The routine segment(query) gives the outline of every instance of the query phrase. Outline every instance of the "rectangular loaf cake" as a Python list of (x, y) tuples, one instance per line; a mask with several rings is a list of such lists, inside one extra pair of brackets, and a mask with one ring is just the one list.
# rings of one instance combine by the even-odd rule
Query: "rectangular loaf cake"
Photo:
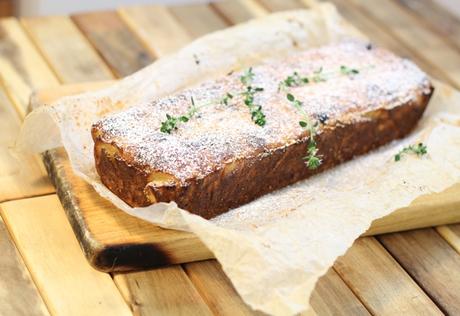
[(292, 53), (288, 58), (268, 60), (250, 68), (233, 72), (214, 80), (204, 82), (172, 95), (107, 116), (92, 126), (96, 167), (103, 183), (120, 198), (133, 207), (147, 206), (154, 203), (175, 201), (179, 207), (206, 218), (210, 218), (251, 201), (263, 195), (309, 177), (408, 134), (414, 127), (422, 115), (433, 91), (429, 79), (416, 65), (383, 49), (359, 42), (345, 42), (306, 51)]

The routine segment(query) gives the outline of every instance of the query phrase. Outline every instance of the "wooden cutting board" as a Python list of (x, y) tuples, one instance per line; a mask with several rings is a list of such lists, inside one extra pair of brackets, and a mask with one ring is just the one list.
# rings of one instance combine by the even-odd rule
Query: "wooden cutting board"
[[(120, 210), (98, 195), (93, 188), (73, 173), (66, 153), (62, 148), (46, 152), (43, 156), (48, 172), (56, 187), (60, 199), (75, 233), (88, 260), (96, 268), (103, 271), (126, 271), (202, 260), (212, 258), (212, 253), (192, 234), (179, 231), (164, 229), (129, 215)], [(390, 215), (373, 222), (370, 228), (364, 235), (372, 235), (451, 223), (460, 222), (460, 183), (441, 193), (422, 197), (413, 202), (410, 206), (396, 211)], [(98, 82), (63, 86), (47, 90), (40, 91), (33, 96), (33, 103), (48, 104), (60, 97), (107, 86), (109, 82)]]

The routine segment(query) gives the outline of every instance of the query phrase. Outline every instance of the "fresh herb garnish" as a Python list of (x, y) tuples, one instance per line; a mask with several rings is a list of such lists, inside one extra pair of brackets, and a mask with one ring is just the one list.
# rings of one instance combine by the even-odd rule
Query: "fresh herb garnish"
[[(337, 75), (333, 72), (325, 73), (322, 66), (320, 68), (313, 72), (312, 76), (302, 76), (296, 71), (294, 72), (279, 83), (278, 91), (284, 90), (291, 87), (299, 87), (313, 82), (317, 83), (326, 81), (331, 76)], [(354, 75), (359, 73), (359, 70), (349, 67), (342, 65), (339, 70), (340, 70), (340, 74), (345, 75)]]
[(405, 147), (397, 153), (394, 157), (395, 161), (400, 161), (402, 156), (405, 154), (415, 154), (418, 156), (422, 156), (426, 154), (427, 154), (427, 146), (422, 143), (419, 143), (415, 145), (410, 145)]
[(250, 67), (240, 78), (241, 83), (246, 86), (250, 85), (251, 84), (254, 77), (254, 73), (252, 71), (252, 67)]
[(256, 87), (254, 88), (250, 85), (245, 88), (247, 89), (240, 94), (244, 97), (243, 98), (244, 104), (248, 107), (250, 112), (252, 121), (258, 125), (260, 126), (264, 126), (266, 122), (266, 118), (264, 114), (260, 105), (254, 104), (254, 97), (255, 93), (263, 91), (263, 88)]
[(250, 112), (252, 121), (260, 126), (264, 126), (266, 122), (266, 118), (261, 106), (254, 103), (254, 95), (258, 92), (265, 90), (260, 87), (255, 87), (251, 86), (254, 75), (252, 71), (252, 66), (240, 77), (240, 81), (247, 87), (241, 94), (243, 97), (244, 104), (248, 107)]
[(198, 108), (195, 104), (193, 97), (191, 97), (191, 105), (189, 109), (185, 115), (179, 116), (173, 116), (169, 114), (166, 114), (166, 120), (161, 123), (160, 131), (164, 133), (172, 134), (171, 133), (172, 131), (178, 128), (178, 126), (181, 122), (183, 123), (187, 122), (198, 112)]
[(174, 117), (168, 114), (166, 114), (166, 120), (161, 123), (161, 126), (160, 130), (161, 132), (170, 134), (173, 131), (171, 130), (177, 129), (178, 119), (177, 117)]
[[(261, 106), (254, 103), (254, 98), (255, 94), (264, 90), (262, 87), (254, 87), (251, 85), (254, 75), (251, 67), (240, 77), (240, 81), (245, 85), (245, 90), (237, 94), (238, 96), (242, 96), (244, 104), (248, 107), (250, 112), (252, 121), (259, 126), (264, 126), (266, 122), (266, 118)], [(161, 123), (160, 132), (171, 134), (172, 131), (177, 129), (180, 123), (186, 123), (203, 107), (214, 104), (222, 104), (228, 106), (230, 102), (236, 95), (232, 93), (227, 92), (219, 99), (204, 103), (197, 106), (194, 101), (193, 96), (191, 99), (191, 106), (185, 115), (179, 116), (173, 116), (169, 114), (166, 114), (166, 120)]]
[(302, 107), (303, 103), (299, 100), (294, 97), (290, 92), (286, 96), (287, 100), (302, 114), (303, 118), (299, 123), (300, 126), (309, 132), (308, 144), (307, 151), (307, 155), (302, 158), (306, 164), (309, 169), (313, 170), (319, 167), (322, 163), (321, 156), (318, 155), (318, 151), (317, 144), (315, 140), (315, 137), (317, 133), (318, 122), (313, 122), (310, 118), (305, 112)]
[(278, 91), (285, 89), (287, 87), (296, 87), (304, 85), (309, 83), (309, 79), (306, 77), (301, 77), (298, 72), (294, 71), (292, 75), (289, 76), (279, 84)]
[(340, 72), (344, 75), (354, 75), (359, 73), (359, 71), (357, 69), (353, 68), (343, 65), (341, 66), (340, 67)]
[(323, 73), (323, 67), (320, 67), (318, 70), (314, 71), (314, 73), (312, 77), (312, 80), (317, 83), (320, 82), (326, 81), (326, 75), (327, 74)]
[(227, 92), (222, 98), (220, 102), (221, 104), (228, 105), (231, 98), (232, 99), (234, 96), (232, 94)]
[(307, 152), (307, 156), (303, 157), (308, 168), (312, 170), (317, 169), (322, 163), (322, 159), (316, 154), (319, 152), (315, 141), (310, 141), (308, 145)]

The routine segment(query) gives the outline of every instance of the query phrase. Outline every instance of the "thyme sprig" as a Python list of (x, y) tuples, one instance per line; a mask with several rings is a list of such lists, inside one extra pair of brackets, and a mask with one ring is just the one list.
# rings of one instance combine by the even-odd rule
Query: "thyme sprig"
[(286, 96), (287, 100), (302, 114), (303, 120), (299, 121), (299, 125), (306, 130), (307, 130), (309, 134), (307, 151), (307, 155), (302, 158), (306, 164), (309, 169), (313, 170), (319, 167), (322, 163), (322, 159), (318, 152), (317, 144), (315, 140), (315, 137), (317, 133), (318, 123), (317, 121), (313, 121), (303, 109), (302, 107), (303, 103), (299, 100), (294, 97), (290, 92)]
[(261, 105), (255, 104), (254, 99), (255, 94), (264, 90), (263, 88), (259, 87), (254, 87), (251, 85), (254, 78), (254, 74), (251, 66), (240, 78), (240, 80), (243, 85), (245, 85), (245, 90), (239, 94), (244, 97), (243, 98), (244, 103), (248, 108), (250, 112), (252, 121), (260, 126), (264, 126), (266, 123), (266, 117), (262, 110)]
[(226, 92), (221, 98), (210, 101), (197, 106), (192, 96), (191, 99), (191, 105), (186, 114), (178, 116), (174, 116), (166, 113), (166, 120), (161, 123), (160, 132), (171, 134), (171, 132), (177, 129), (180, 124), (188, 122), (191, 118), (195, 116), (201, 108), (214, 104), (221, 104), (227, 106), (229, 105), (231, 100), (237, 96), (241, 96), (245, 105), (248, 107), (250, 112), (252, 121), (260, 126), (264, 126), (266, 122), (266, 118), (261, 106), (254, 103), (255, 94), (264, 90), (264, 88), (251, 86), (254, 75), (251, 67), (240, 77), (240, 81), (246, 87), (243, 91), (239, 93)]
[(343, 65), (341, 65), (340, 68), (340, 72), (344, 75), (354, 75), (359, 74), (359, 70)]
[(172, 134), (171, 133), (172, 131), (177, 129), (179, 124), (188, 122), (198, 111), (202, 106), (198, 107), (196, 105), (194, 101), (193, 97), (191, 97), (191, 105), (185, 115), (177, 116), (173, 116), (169, 114), (166, 114), (166, 120), (161, 123), (160, 131), (164, 133)]
[(427, 146), (422, 143), (419, 143), (415, 145), (410, 145), (405, 147), (397, 153), (394, 157), (394, 158), (396, 162), (401, 160), (401, 157), (406, 154), (414, 154), (418, 156), (422, 156), (426, 154), (427, 154)]
[(220, 102), (222, 104), (227, 106), (228, 104), (229, 106), (229, 101), (234, 97), (232, 93), (227, 92), (222, 98)]
[[(309, 76), (304, 76), (300, 75), (296, 70), (291, 75), (287, 76), (284, 80), (280, 82), (278, 87), (278, 91), (286, 90), (288, 88), (295, 87), (299, 87), (308, 84), (312, 82), (318, 83), (327, 81), (330, 77), (337, 74), (337, 72), (324, 72), (323, 66), (316, 70)], [(359, 74), (359, 70), (343, 65), (341, 65), (338, 73), (342, 75), (347, 75), (349, 76)]]
[(247, 86), (251, 84), (254, 78), (254, 74), (252, 70), (252, 67), (250, 67), (241, 77), (240, 75), (240, 80), (243, 85)]
[(309, 81), (308, 77), (304, 77), (300, 76), (298, 72), (296, 71), (291, 75), (289, 76), (279, 84), (278, 91), (286, 89), (288, 87), (298, 87), (309, 83)]
[(314, 71), (312, 78), (312, 81), (318, 83), (318, 82), (322, 82), (327, 81), (327, 74), (323, 72), (323, 67), (320, 67), (318, 70)]

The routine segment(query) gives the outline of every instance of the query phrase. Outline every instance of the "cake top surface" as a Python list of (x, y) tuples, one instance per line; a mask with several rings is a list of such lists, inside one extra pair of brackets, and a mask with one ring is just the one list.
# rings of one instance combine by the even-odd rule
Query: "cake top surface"
[(408, 102), (422, 93), (428, 93), (430, 86), (427, 76), (416, 65), (385, 50), (358, 42), (346, 42), (291, 54), (284, 60), (273, 59), (244, 70), (230, 73), (218, 79), (206, 81), (177, 93), (146, 104), (141, 104), (105, 117), (93, 126), (100, 132), (102, 142), (112, 143), (123, 151), (133, 163), (149, 170), (168, 173), (185, 183), (188, 179), (201, 178), (230, 162), (242, 157), (253, 157), (293, 143), (308, 136), (308, 132), (298, 122), (307, 120), (319, 124), (318, 132), (339, 122), (344, 123), (362, 119), (364, 113), (381, 108), (392, 108)]

